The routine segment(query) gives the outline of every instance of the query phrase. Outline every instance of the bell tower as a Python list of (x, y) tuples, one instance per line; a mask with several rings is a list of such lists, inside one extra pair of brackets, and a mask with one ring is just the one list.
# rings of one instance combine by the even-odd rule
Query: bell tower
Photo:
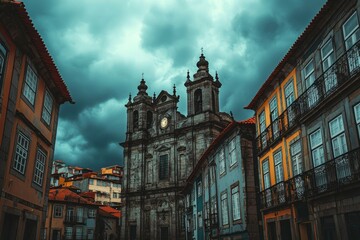
[(152, 127), (153, 121), (153, 111), (154, 113), (153, 104), (153, 100), (147, 93), (147, 89), (148, 87), (145, 82), (144, 78), (142, 78), (138, 87), (138, 92), (136, 96), (132, 100), (130, 94), (128, 103), (125, 105), (127, 108), (127, 139), (131, 134), (133, 140), (136, 139), (141, 139), (147, 137), (146, 130)]
[(215, 113), (219, 113), (219, 89), (222, 85), (219, 80), (217, 72), (216, 71), (215, 81), (213, 77), (209, 72), (209, 64), (202, 52), (197, 63), (198, 70), (193, 76), (193, 80), (190, 79), (189, 70), (187, 73), (187, 79), (184, 85), (187, 89), (187, 106), (188, 116), (191, 116), (199, 114), (208, 112)]

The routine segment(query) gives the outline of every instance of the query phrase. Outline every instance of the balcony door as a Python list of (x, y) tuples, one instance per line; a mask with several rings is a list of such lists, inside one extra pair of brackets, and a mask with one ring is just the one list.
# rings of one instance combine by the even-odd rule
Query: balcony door
[(309, 108), (313, 107), (317, 102), (319, 98), (319, 92), (316, 85), (314, 84), (315, 80), (314, 64), (312, 59), (310, 61), (305, 67), (303, 70), (303, 74), (305, 79), (305, 84), (307, 91), (307, 103)]
[(293, 176), (295, 177), (295, 181), (296, 195), (298, 199), (301, 199), (304, 195), (304, 181), (301, 175), (300, 175), (303, 171), (303, 167), (301, 149), (301, 144), (300, 140), (297, 140), (297, 141), (290, 145), (290, 152), (292, 164), (292, 168)]
[(335, 118), (329, 122), (329, 125), (331, 140), (332, 147), (334, 159), (336, 167), (336, 171), (337, 179), (342, 182), (347, 180), (347, 177), (351, 176), (349, 161), (347, 153), (348, 149), (347, 148), (347, 144), (346, 140), (344, 127), (342, 115), (340, 115)]
[(333, 48), (332, 39), (329, 39), (321, 49), (321, 54), (323, 70), (324, 74), (325, 88), (326, 92), (333, 90), (333, 88), (337, 86), (337, 80), (335, 68), (333, 65), (335, 61), (335, 56)]
[(355, 13), (344, 23), (343, 28), (343, 33), (346, 49), (348, 51), (347, 54), (350, 74), (351, 73), (360, 67), (360, 57), (359, 48), (358, 46), (354, 46), (358, 41), (360, 38), (360, 33), (358, 19), (357, 12), (353, 12)]
[(322, 136), (321, 134), (321, 130), (320, 128), (313, 132), (310, 136), (310, 142), (311, 152), (314, 170), (315, 178), (315, 184), (319, 191), (323, 191), (327, 188), (326, 169), (323, 163), (325, 163), (323, 144)]
[(278, 108), (277, 99), (276, 95), (275, 95), (270, 102), (270, 117), (272, 129), (272, 139), (274, 140), (278, 138), (279, 136), (279, 127), (278, 112)]

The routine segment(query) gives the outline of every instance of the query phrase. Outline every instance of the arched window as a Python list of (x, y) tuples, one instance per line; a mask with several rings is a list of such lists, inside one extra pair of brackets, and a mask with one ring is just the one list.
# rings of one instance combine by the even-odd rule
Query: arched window
[(201, 89), (197, 89), (194, 94), (194, 98), (195, 102), (194, 101), (195, 107), (195, 114), (202, 112), (202, 91)]
[(139, 126), (139, 115), (137, 110), (136, 109), (133, 113), (133, 129), (137, 129)]
[(148, 111), (147, 114), (147, 125), (146, 125), (148, 129), (152, 127), (151, 126), (153, 121), (153, 113), (150, 111)]

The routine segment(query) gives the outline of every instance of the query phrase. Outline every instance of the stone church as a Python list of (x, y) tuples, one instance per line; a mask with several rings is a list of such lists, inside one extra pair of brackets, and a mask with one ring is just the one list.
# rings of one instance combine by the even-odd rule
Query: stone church
[(124, 160), (125, 164), (123, 190), (124, 204), (122, 208), (121, 233), (122, 239), (138, 240), (142, 239), (149, 240), (162, 239), (185, 239), (184, 204), (181, 192), (189, 175), (204, 151), (216, 137), (227, 125), (232, 119), (229, 114), (220, 112), (219, 105), (219, 90), (221, 86), (217, 73), (214, 79), (209, 72), (209, 64), (202, 53), (197, 64), (198, 69), (191, 80), (188, 71), (186, 80), (184, 84), (187, 90), (187, 117), (180, 113), (177, 106), (180, 97), (176, 95), (175, 85), (172, 94), (162, 90), (157, 97), (148, 95), (146, 82), (142, 79), (138, 88), (138, 93), (132, 100), (131, 96), (126, 106), (127, 110), (127, 129), (125, 142), (121, 143), (124, 149)]

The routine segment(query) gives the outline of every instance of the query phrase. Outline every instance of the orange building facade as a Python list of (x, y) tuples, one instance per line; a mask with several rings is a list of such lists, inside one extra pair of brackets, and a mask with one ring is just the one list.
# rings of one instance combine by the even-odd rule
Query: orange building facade
[(51, 172), (59, 110), (60, 105), (66, 102), (72, 102), (70, 94), (39, 34), (32, 23), (23, 3), (17, 2), (1, 2), (0, 8), (0, 145), (0, 239), (10, 240), (15, 239), (40, 239), (45, 231), (40, 230), (44, 228), (49, 186), (49, 176)]
[(246, 108), (254, 110), (257, 121), (257, 149), (260, 186), (260, 207), (264, 237), (266, 239), (327, 239), (357, 239), (360, 235), (359, 227), (360, 223), (360, 65), (360, 1), (344, 1), (328, 0), (270, 75)]

